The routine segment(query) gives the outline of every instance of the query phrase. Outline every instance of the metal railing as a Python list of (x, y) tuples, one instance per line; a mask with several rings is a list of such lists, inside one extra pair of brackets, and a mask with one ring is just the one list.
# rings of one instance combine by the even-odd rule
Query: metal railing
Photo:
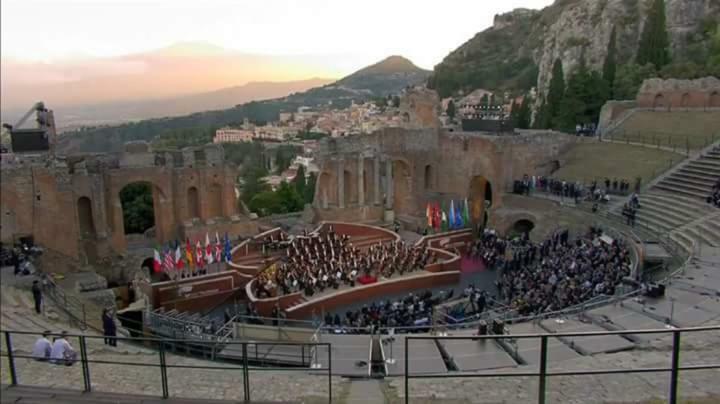
[[(617, 374), (626, 374), (660, 372), (670, 372), (670, 389), (667, 403), (674, 404), (678, 403), (678, 383), (680, 371), (720, 369), (720, 363), (686, 365), (681, 367), (679, 359), (681, 334), (705, 331), (720, 331), (720, 326), (707, 326), (703, 327), (664, 329), (587, 332), (537, 334), (454, 336), (409, 336), (405, 338), (404, 347), (405, 370), (404, 374), (405, 404), (410, 403), (409, 379), (449, 378), (497, 378), (538, 377), (538, 390), (537, 395), (539, 404), (546, 404), (546, 383), (548, 377)], [(410, 360), (412, 356), (409, 349), (412, 341), (421, 340), (430, 340), (438, 343), (444, 340), (502, 340), (504, 339), (540, 339), (539, 368), (538, 372), (498, 372), (494, 370), (488, 370), (481, 373), (470, 373), (412, 374)], [(584, 369), (568, 371), (548, 371), (548, 338), (574, 337), (578, 338), (616, 335), (660, 334), (672, 334), (671, 363), (669, 367), (658, 367), (619, 369)]]
[[(97, 339), (108, 339), (104, 336), (68, 334), (63, 336), (70, 341), (77, 338), (79, 358), (74, 361), (81, 365), (83, 380), (83, 392), (89, 392), (93, 390), (91, 364), (123, 366), (152, 367), (157, 368), (160, 375), (162, 398), (170, 398), (170, 391), (168, 381), (168, 369), (180, 368), (187, 370), (195, 369), (204, 370), (240, 371), (242, 376), (243, 393), (244, 401), (248, 403), (251, 399), (250, 392), (250, 372), (278, 371), (287, 372), (306, 372), (310, 370), (323, 373), (327, 372), (328, 382), (328, 402), (332, 404), (332, 351), (330, 343), (312, 342), (303, 343), (293, 342), (273, 342), (269, 343), (255, 342), (225, 341), (224, 345), (240, 345), (242, 350), (241, 366), (233, 366), (229, 364), (225, 366), (178, 364), (168, 363), (166, 359), (166, 345), (171, 344), (192, 344), (196, 345), (206, 343), (211, 346), (214, 342), (193, 341), (166, 339), (113, 337), (113, 340), (157, 345), (158, 363), (153, 363), (118, 361), (111, 361), (92, 358), (87, 349), (88, 340)], [(318, 348), (327, 349), (327, 367), (323, 368), (321, 363), (311, 362), (309, 367), (301, 366), (250, 366), (248, 346), (255, 346), (256, 352), (258, 346), (269, 346), (298, 346), (305, 352), (307, 348), (311, 352), (316, 352)], [(38, 360), (33, 356), (16, 354), (12, 339), (12, 335), (32, 335), (37, 336), (39, 332), (13, 331), (2, 331), (6, 348), (0, 355), (7, 358), (10, 382), (11, 386), (21, 385), (18, 369), (15, 363), (16, 359)], [(64, 381), (55, 379), (55, 385), (62, 385)], [(62, 334), (48, 334), (48, 336), (59, 336)], [(132, 394), (136, 392), (128, 391), (123, 393)], [(314, 359), (318, 356), (312, 355)]]

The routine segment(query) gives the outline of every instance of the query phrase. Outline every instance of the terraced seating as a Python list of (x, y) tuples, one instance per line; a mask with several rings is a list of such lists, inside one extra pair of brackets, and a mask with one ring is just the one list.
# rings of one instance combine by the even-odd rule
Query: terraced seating
[(706, 199), (720, 175), (720, 146), (716, 146), (700, 156), (679, 166), (640, 196), (641, 207), (637, 211), (636, 221), (639, 226), (658, 234), (669, 234), (670, 238), (688, 250), (692, 249), (695, 242), (714, 247), (720, 246), (720, 216), (715, 208), (706, 203)]

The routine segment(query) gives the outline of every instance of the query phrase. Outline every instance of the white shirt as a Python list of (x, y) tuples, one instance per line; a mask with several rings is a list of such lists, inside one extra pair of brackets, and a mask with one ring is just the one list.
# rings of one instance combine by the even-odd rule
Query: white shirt
[(63, 338), (59, 338), (53, 343), (52, 348), (51, 355), (51, 359), (56, 360), (61, 360), (65, 359), (65, 354), (73, 351), (69, 343)]
[(32, 357), (38, 359), (49, 359), (52, 349), (52, 345), (48, 339), (44, 337), (40, 337), (35, 343), (32, 352)]

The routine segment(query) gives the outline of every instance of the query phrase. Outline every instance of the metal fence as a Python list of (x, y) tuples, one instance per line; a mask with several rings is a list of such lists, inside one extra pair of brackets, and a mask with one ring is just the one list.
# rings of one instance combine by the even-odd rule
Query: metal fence
[[(709, 331), (720, 331), (720, 326), (667, 329), (639, 330), (537, 334), (497, 335), (457, 336), (409, 336), (405, 338), (404, 347), (405, 373), (404, 371), (405, 403), (410, 403), (409, 379), (447, 378), (497, 378), (538, 377), (537, 403), (546, 404), (547, 388), (547, 377), (619, 374), (627, 374), (661, 372), (670, 372), (670, 387), (668, 399), (668, 403), (673, 404), (678, 403), (678, 383), (680, 371), (720, 369), (720, 363), (698, 364), (681, 366), (679, 362), (681, 334), (686, 333)], [(409, 349), (412, 342), (418, 340), (430, 340), (437, 343), (444, 340), (503, 340), (506, 339), (540, 339), (539, 368), (538, 372), (499, 372), (492, 370), (480, 373), (413, 374), (411, 367), (412, 356)], [(669, 367), (658, 367), (619, 369), (586, 369), (567, 371), (548, 371), (548, 338), (574, 337), (578, 338), (614, 335), (639, 335), (641, 334), (672, 334), (671, 362)]]
[[(222, 345), (232, 345), (241, 346), (242, 354), (241, 366), (223, 366), (176, 364), (169, 364), (166, 359), (167, 346), (181, 344), (207, 344), (208, 349), (214, 350), (217, 342), (190, 341), (152, 338), (136, 338), (114, 337), (115, 341), (122, 341), (157, 345), (158, 363), (151, 363), (120, 361), (111, 361), (92, 358), (87, 349), (87, 340), (107, 338), (103, 336), (68, 334), (63, 336), (69, 340), (77, 340), (79, 357), (76, 362), (81, 366), (84, 387), (83, 392), (89, 392), (93, 390), (91, 365), (96, 364), (138, 367), (155, 367), (160, 375), (160, 385), (163, 399), (171, 396), (168, 381), (168, 369), (178, 368), (182, 369), (213, 370), (220, 370), (228, 372), (238, 371), (242, 374), (243, 396), (245, 402), (249, 402), (251, 398), (250, 391), (250, 372), (276, 371), (289, 372), (305, 372), (309, 371), (327, 373), (328, 381), (328, 402), (332, 404), (332, 352), (330, 343), (312, 342), (303, 343), (295, 342), (272, 342), (268, 343), (256, 342), (224, 341)], [(251, 366), (249, 355), (251, 345), (256, 349), (260, 346), (297, 346), (304, 350), (307, 348), (311, 353), (311, 358), (317, 358), (317, 349), (327, 349), (327, 367), (323, 369), (322, 365), (315, 360), (311, 362), (309, 367), (295, 366)], [(7, 358), (11, 386), (21, 385), (15, 360), (20, 359), (37, 360), (32, 355), (16, 355), (12, 340), (12, 335), (38, 335), (38, 332), (13, 331), (2, 331), (7, 349), (0, 355)], [(60, 336), (60, 334), (48, 334), (48, 336)], [(62, 380), (56, 380), (56, 384), (62, 384)], [(136, 392), (128, 391), (123, 393), (131, 394)]]

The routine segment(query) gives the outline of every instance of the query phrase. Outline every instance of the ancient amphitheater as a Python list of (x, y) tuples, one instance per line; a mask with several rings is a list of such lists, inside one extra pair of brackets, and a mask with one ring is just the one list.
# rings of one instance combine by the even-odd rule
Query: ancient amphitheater
[[(253, 235), (233, 244), (231, 261), (224, 270), (197, 277), (167, 281), (151, 278), (135, 279), (136, 300), (121, 311), (140, 315), (135, 327), (121, 318), (121, 339), (116, 348), (103, 344), (98, 306), (72, 274), (46, 279), (44, 313), (35, 315), (30, 277), (14, 277), (10, 267), (2, 271), (2, 402), (35, 403), (129, 402), (434, 403), (655, 403), (720, 403), (720, 210), (705, 201), (720, 176), (720, 142), (700, 144), (680, 154), (671, 147), (626, 141), (624, 147), (642, 153), (672, 152), (671, 163), (644, 171), (635, 226), (629, 226), (621, 211), (630, 194), (615, 195), (599, 208), (591, 202), (538, 191), (523, 195), (513, 193), (513, 183), (525, 174), (544, 176), (572, 172), (569, 154), (584, 147), (610, 147), (615, 143), (599, 143), (556, 133), (531, 133), (502, 137), (434, 130), (391, 131), (323, 143), (315, 205), (303, 214), (313, 218), (304, 231), (243, 218), (226, 199), (229, 175), (224, 168), (191, 166), (192, 152), (161, 171), (165, 177), (153, 179), (167, 186), (161, 238), (216, 226)], [(471, 304), (461, 293), (468, 283), (494, 277), (493, 271), (466, 268), (469, 245), (479, 224), (509, 235), (519, 228), (530, 229), (533, 241), (542, 241), (563, 227), (577, 234), (591, 226), (604, 229), (601, 240), (614, 240), (628, 247), (630, 261), (628, 282), (611, 296), (601, 295), (560, 311), (531, 316), (499, 304), (475, 316), (451, 322), (450, 308)], [(268, 243), (292, 237), (323, 237), (334, 231), (359, 251), (397, 242), (432, 252), (432, 260), (412, 272), (309, 294), (299, 291), (259, 296), (256, 282), (292, 254), (280, 248), (267, 250)], [(455, 288), (456, 295), (441, 302), (429, 321), (413, 327), (380, 328), (373, 334), (322, 323), (323, 313), (337, 313), (367, 303), (419, 291)], [(473, 226), (421, 236), (426, 206), (432, 201), (467, 200)], [(67, 330), (81, 360), (71, 366), (51, 365), (28, 357), (39, 332)], [(185, 170), (220, 184), (209, 201), (200, 201), (199, 220), (174, 228), (171, 220), (186, 217), (185, 186), (206, 187), (206, 182), (188, 184), (172, 179), (172, 170)], [(108, 201), (126, 181), (117, 166), (113, 173), (73, 171), (75, 188), (85, 180), (93, 194)], [(208, 313), (228, 300), (255, 309), (262, 320), (236, 312), (217, 327), (202, 328)], [(109, 225), (120, 218), (112, 205), (112, 220), (95, 211), (106, 232), (97, 243), (107, 249), (133, 250)], [(128, 175), (139, 174), (138, 159), (148, 163), (153, 152), (143, 149), (133, 158), (119, 157)], [(88, 241), (81, 236), (72, 251), (87, 262)], [(114, 191), (101, 191), (91, 183), (110, 179)], [(78, 198), (65, 182), (58, 192), (70, 192), (63, 204)], [(657, 282), (665, 289), (648, 291), (648, 282)], [(3, 199), (3, 212), (15, 202)], [(204, 217), (212, 209), (220, 219)], [(27, 212), (19, 209), (17, 225)], [(127, 299), (116, 287), (117, 300)]]

